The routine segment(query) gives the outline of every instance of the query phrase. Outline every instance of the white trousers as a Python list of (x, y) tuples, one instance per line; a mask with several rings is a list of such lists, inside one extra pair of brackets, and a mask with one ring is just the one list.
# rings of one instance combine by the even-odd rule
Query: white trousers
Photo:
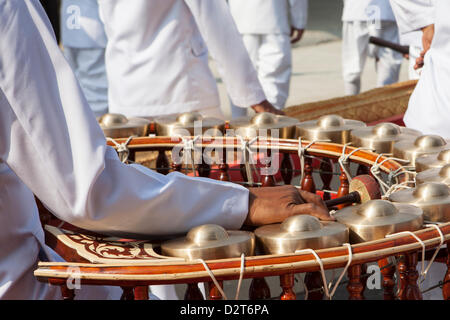
[(105, 64), (105, 49), (101, 48), (80, 48), (64, 47), (64, 53), (76, 76), (80, 84), (84, 94), (91, 108), (95, 114), (95, 116), (100, 116), (108, 112), (108, 85)]
[(377, 74), (377, 87), (379, 87), (398, 82), (400, 69), (403, 58), (402, 54), (387, 48), (380, 47), (369, 44), (369, 37), (374, 36), (396, 43), (400, 43), (398, 27), (394, 21), (381, 21), (378, 25), (363, 21), (343, 21), (343, 58), (342, 63), (345, 95), (354, 95), (359, 93), (361, 88), (361, 74), (364, 68), (366, 60), (369, 55), (375, 59)]
[[(252, 62), (257, 71), (259, 80), (262, 86), (267, 99), (271, 103), (278, 109), (283, 109), (289, 94), (289, 90), (292, 66), (292, 60), (290, 36), (286, 34), (243, 34), (242, 37)], [(235, 118), (241, 116), (247, 115), (247, 108), (240, 108), (232, 104), (232, 117)]]

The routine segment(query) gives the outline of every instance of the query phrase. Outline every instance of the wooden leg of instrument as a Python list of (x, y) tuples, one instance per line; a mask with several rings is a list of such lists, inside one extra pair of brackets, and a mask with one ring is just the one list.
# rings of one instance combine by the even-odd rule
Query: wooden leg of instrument
[[(222, 300), (223, 298), (220, 292), (217, 288), (213, 282), (208, 282), (207, 285), (208, 290), (209, 294), (209, 300)], [(223, 288), (223, 281), (218, 281), (219, 285)]]
[(138, 286), (134, 288), (134, 296), (135, 300), (149, 300), (149, 287), (147, 286)]
[(265, 279), (263, 278), (254, 278), (251, 283), (249, 290), (249, 299), (252, 300), (260, 300), (269, 299), (270, 297), (270, 289)]
[(63, 299), (64, 300), (74, 300), (75, 296), (75, 290), (73, 289), (69, 289), (66, 285), (62, 285), (60, 286)]
[(389, 262), (388, 258), (384, 258), (386, 259), (379, 260), (378, 263), (379, 267), (380, 267), (383, 278), (384, 300), (393, 300), (395, 299), (395, 295), (394, 291), (395, 283), (394, 277), (396, 269), (394, 265), (390, 266), (389, 267)]
[(304, 175), (303, 181), (301, 181), (301, 189), (309, 192), (314, 193), (316, 192), (316, 187), (313, 178), (312, 173), (313, 171), (312, 166), (312, 162), (311, 158), (305, 158), (305, 162)]
[(400, 300), (404, 300), (406, 299), (405, 295), (405, 291), (407, 280), (406, 271), (407, 271), (406, 267), (405, 256), (400, 254), (399, 259), (397, 266), (397, 268), (399, 275), (399, 277), (397, 287), (398, 287), (397, 298)]
[(450, 242), (447, 242), (447, 271), (444, 278), (443, 283), (443, 296), (444, 300), (450, 300)]
[(262, 171), (261, 177), (262, 187), (271, 187), (276, 185), (276, 182), (274, 176), (269, 173), (270, 169), (271, 161), (270, 162), (271, 156), (271, 150), (267, 150), (267, 157), (265, 167)]
[(405, 290), (405, 296), (406, 300), (422, 300), (422, 295), (417, 283), (418, 277), (419, 279), (419, 274), (417, 270), (418, 257), (418, 253), (417, 252), (413, 253), (407, 253), (405, 257), (407, 271), (406, 272), (407, 280)]
[[(337, 198), (342, 197), (348, 194), (349, 194), (349, 182), (347, 177), (343, 169), (341, 169), (342, 172), (339, 178), (340, 182), (340, 186), (338, 191)], [(353, 205), (350, 203), (346, 203), (348, 204), (337, 205), (338, 209), (342, 209), (348, 206), (349, 206)]]
[(292, 169), (293, 169), (291, 157), (289, 153), (284, 153), (283, 155), (283, 159), (281, 163), (280, 172), (281, 170), (281, 175), (285, 184), (286, 185), (290, 185), (293, 177), (293, 174)]
[(352, 265), (354, 266), (350, 266), (348, 270), (348, 274), (349, 282), (347, 286), (347, 289), (349, 293), (349, 300), (364, 300), (364, 294), (363, 296), (364, 286), (361, 277), (362, 272), (362, 268), (361, 265)]
[(296, 295), (293, 289), (295, 282), (294, 274), (286, 274), (280, 276), (280, 285), (282, 288), (282, 293), (280, 297), (281, 300), (294, 300), (296, 299)]
[(121, 287), (123, 291), (121, 298), (121, 300), (134, 300), (134, 296), (133, 287)]
[(158, 155), (156, 161), (157, 172), (165, 175), (169, 173), (170, 169), (170, 164), (164, 149), (159, 149), (158, 151)]
[(308, 300), (323, 300), (324, 293), (323, 290), (319, 290), (317, 289), (322, 289), (323, 285), (323, 282), (322, 277), (320, 272), (307, 272), (305, 275), (304, 282), (306, 287), (308, 291)]
[(187, 289), (184, 296), (184, 300), (204, 300), (204, 298), (202, 293), (199, 288), (197, 283), (190, 283), (187, 285)]
[[(322, 180), (323, 184), (323, 186), (322, 190), (330, 190), (331, 188), (331, 183), (333, 176), (332, 171), (333, 173), (333, 164), (331, 160), (332, 159), (324, 158), (323, 157), (322, 162), (320, 168), (321, 171), (320, 176)], [(324, 191), (323, 198), (325, 201), (331, 199), (330, 193)]]

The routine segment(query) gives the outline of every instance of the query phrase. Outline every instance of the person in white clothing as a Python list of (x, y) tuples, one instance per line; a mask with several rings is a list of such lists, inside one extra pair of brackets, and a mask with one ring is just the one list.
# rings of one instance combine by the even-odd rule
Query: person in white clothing
[(373, 36), (381, 38), (395, 43), (399, 43), (399, 35), (398, 30), (393, 13), (388, 0), (344, 0), (344, 6), (342, 18), (343, 24), (343, 32), (342, 67), (345, 95), (354, 95), (360, 93), (361, 87), (361, 75), (364, 68), (367, 57), (370, 56), (375, 59), (377, 74), (377, 85), (378, 87), (398, 82), (400, 69), (403, 58), (402, 54), (386, 48), (369, 45), (369, 37)]
[(265, 96), (225, 1), (179, 0), (135, 0), (131, 2), (127, 0), (99, 0), (100, 16), (104, 23), (108, 41), (106, 52), (106, 64), (109, 87), (109, 111), (130, 116), (158, 116), (193, 111), (220, 114), (220, 102), (216, 82), (208, 65), (208, 52), (214, 58), (233, 103), (242, 107), (252, 107), (258, 112), (266, 111), (277, 112), (266, 100)]
[[(59, 48), (49, 21), (38, 0), (0, 0), (0, 134), (0, 299), (50, 299), (60, 297), (59, 289), (37, 281), (33, 276), (40, 250), (51, 262), (60, 259), (45, 243), (34, 195), (58, 218), (81, 228), (110, 235), (133, 237), (143, 237), (186, 233), (192, 227), (208, 223), (221, 225), (228, 229), (240, 229), (243, 224), (258, 225), (278, 222), (294, 214), (311, 214), (327, 220), (332, 219), (321, 200), (316, 196), (289, 186), (247, 189), (238, 185), (204, 178), (193, 178), (175, 172), (165, 176), (138, 165), (126, 165), (121, 163), (114, 149), (106, 145), (105, 138), (85, 98), (74, 74)], [(105, 290), (98, 298), (106, 298), (111, 292)]]
[(89, 104), (95, 115), (100, 116), (108, 112), (108, 86), (106, 74), (105, 59), (106, 36), (103, 25), (99, 17), (97, 0), (63, 0), (61, 7), (61, 39), (64, 49), (64, 53), (68, 61), (75, 73), (78, 79)]
[[(301, 40), (307, 22), (308, 10), (308, 0), (228, 0), (230, 10), (252, 61), (258, 73), (258, 77), (269, 102), (279, 110), (283, 109), (288, 98), (292, 66), (291, 45)], [(231, 109), (233, 118), (246, 115), (248, 110), (231, 103)]]

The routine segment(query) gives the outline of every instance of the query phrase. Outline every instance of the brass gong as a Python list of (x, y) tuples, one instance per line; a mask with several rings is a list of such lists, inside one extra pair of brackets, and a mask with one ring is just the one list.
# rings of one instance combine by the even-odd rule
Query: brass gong
[(141, 118), (128, 118), (124, 115), (111, 113), (107, 113), (98, 118), (99, 124), (103, 131), (105, 136), (113, 139), (120, 138), (127, 138), (134, 135), (137, 136), (144, 136), (148, 135), (148, 133), (150, 122), (149, 120)]
[(238, 257), (243, 253), (247, 256), (254, 255), (255, 239), (252, 233), (244, 231), (226, 231), (222, 226), (208, 224), (192, 228), (185, 237), (167, 241), (161, 245), (162, 254), (169, 256), (184, 258), (188, 260), (202, 259), (206, 260), (219, 259)]
[(437, 182), (444, 183), (450, 186), (450, 164), (446, 165), (441, 168), (435, 168), (426, 170), (421, 172), (416, 175), (416, 184), (418, 185), (429, 182)]
[(393, 153), (393, 147), (394, 143), (402, 140), (413, 139), (422, 134), (419, 131), (399, 126), (395, 124), (386, 122), (387, 123), (381, 123), (370, 127), (353, 130), (351, 133), (351, 137), (352, 145), (356, 147), (364, 147), (373, 149), (377, 153)]
[(335, 217), (337, 221), (349, 227), (350, 231), (350, 242), (357, 243), (380, 239), (384, 238), (386, 235), (406, 231), (415, 231), (420, 229), (423, 224), (423, 213), (421, 209), (412, 205), (406, 204), (392, 203), (385, 200), (372, 200), (363, 204), (347, 207), (336, 212)]
[(394, 202), (399, 203), (406, 203), (411, 204), (422, 209), (424, 213), (424, 219), (428, 221), (437, 222), (450, 222), (450, 194), (448, 186), (442, 183), (432, 183), (423, 184), (413, 189), (406, 189), (398, 191), (390, 195), (389, 199)]
[(447, 164), (450, 164), (450, 149), (447, 149), (442, 151), (437, 154), (425, 155), (417, 158), (416, 161), (416, 172), (419, 172), (434, 168), (440, 168)]
[(307, 215), (299, 215), (290, 217), (280, 224), (275, 224), (263, 226), (255, 230), (255, 234), (258, 242), (262, 247), (264, 252), (270, 254), (280, 254), (293, 253), (297, 250), (309, 248), (316, 250), (326, 248), (340, 246), (344, 243), (348, 242), (349, 234), (348, 228), (340, 223), (327, 221), (321, 221), (315, 217)]
[(215, 118), (206, 118), (197, 112), (187, 112), (179, 115), (163, 116), (155, 119), (156, 135), (159, 136), (194, 136), (198, 135), (219, 136), (223, 136), (225, 128), (225, 121)]
[(297, 127), (297, 134), (298, 136), (310, 141), (321, 140), (329, 140), (334, 143), (344, 144), (350, 142), (350, 131), (367, 126), (361, 121), (345, 119), (337, 115), (325, 115), (316, 120), (301, 122)]
[(400, 141), (394, 144), (394, 149), (393, 153), (395, 157), (407, 160), (409, 160), (411, 165), (415, 166), (416, 159), (421, 156), (428, 154), (438, 153), (445, 149), (448, 149), (450, 146), (442, 137), (435, 135), (423, 135), (413, 140), (408, 140)]
[(285, 116), (277, 115), (270, 113), (262, 112), (264, 113), (258, 113), (252, 117), (242, 117), (229, 121), (229, 128), (233, 130), (235, 134), (246, 138), (251, 138), (261, 136), (283, 139), (294, 139), (296, 136), (296, 130), (295, 126), (300, 122), (297, 119)]

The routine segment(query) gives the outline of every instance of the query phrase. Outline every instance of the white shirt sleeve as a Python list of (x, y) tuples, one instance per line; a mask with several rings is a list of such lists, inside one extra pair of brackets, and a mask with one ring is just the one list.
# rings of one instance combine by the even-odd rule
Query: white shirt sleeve
[(308, 15), (308, 0), (289, 0), (290, 12), (290, 18), (291, 26), (296, 28), (297, 29), (305, 29), (307, 23)]
[(404, 34), (419, 30), (435, 22), (434, 0), (390, 0), (391, 5), (401, 34)]
[(218, 69), (225, 84), (229, 95), (232, 101), (236, 106), (243, 107), (249, 107), (266, 100), (266, 98), (258, 79), (256, 71), (252, 64), (239, 32), (232, 17), (226, 2), (222, 1), (185, 0), (194, 17), (201, 34), (207, 45), (209, 52), (217, 64)]
[(193, 178), (177, 173), (165, 176), (143, 167), (122, 164), (114, 150), (107, 146), (102, 132), (85, 99), (74, 75), (59, 49), (44, 11), (37, 1), (26, 0), (22, 1), (0, 0), (0, 132), (0, 157), (47, 207), (59, 218), (80, 227), (107, 234), (145, 236), (183, 233), (195, 226), (208, 223), (218, 224), (228, 229), (240, 229), (248, 211), (248, 190), (235, 184), (199, 178)]

